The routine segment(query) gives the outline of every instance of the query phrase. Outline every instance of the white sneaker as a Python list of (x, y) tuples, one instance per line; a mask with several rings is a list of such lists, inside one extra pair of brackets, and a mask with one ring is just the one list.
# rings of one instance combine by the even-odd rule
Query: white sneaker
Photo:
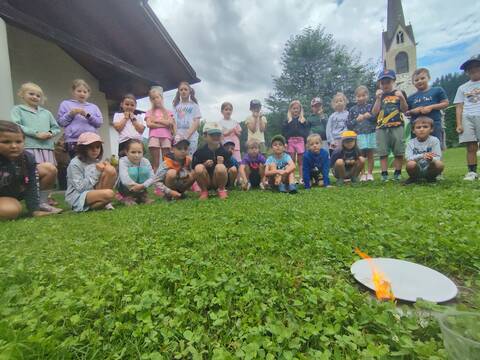
[(368, 174), (367, 177), (367, 181), (374, 181), (374, 178), (372, 174)]
[(367, 175), (365, 174), (364, 174), (362, 175), (361, 175), (360, 180), (361, 182), (365, 182), (369, 179), (367, 179)]
[(44, 203), (39, 205), (39, 210), (42, 211), (54, 214), (62, 213), (63, 209), (57, 208), (50, 205), (46, 203)]
[(478, 179), (478, 174), (475, 172), (468, 172), (465, 176), (463, 180), (469, 181), (473, 181)]

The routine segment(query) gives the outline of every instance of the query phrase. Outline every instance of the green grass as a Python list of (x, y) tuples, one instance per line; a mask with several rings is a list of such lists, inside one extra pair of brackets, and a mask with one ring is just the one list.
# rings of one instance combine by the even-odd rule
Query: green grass
[[(204, 203), (193, 199), (172, 203), (158, 202), (154, 205), (86, 213), (0, 223), (0, 359), (46, 358), (59, 359), (238, 359), (446, 359), (438, 323), (409, 305), (376, 302), (369, 292), (357, 285), (350, 273), (350, 266), (358, 258), (352, 250), (357, 246), (372, 256), (392, 257), (417, 262), (441, 271), (456, 281), (461, 290), (457, 302), (449, 306), (478, 311), (480, 307), (480, 254), (478, 218), (480, 183), (465, 183), (461, 179), (465, 172), (463, 148), (448, 151), (446, 180), (436, 185), (401, 186), (393, 183), (304, 191), (295, 196), (266, 192), (232, 192), (226, 203), (214, 198)], [(413, 311), (397, 312), (399, 306)]]

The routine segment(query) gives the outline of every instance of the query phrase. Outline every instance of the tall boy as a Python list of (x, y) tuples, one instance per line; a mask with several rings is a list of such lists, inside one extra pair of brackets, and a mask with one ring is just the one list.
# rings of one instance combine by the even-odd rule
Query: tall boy
[(410, 178), (405, 181), (405, 185), (417, 182), (419, 179), (425, 179), (429, 182), (435, 182), (438, 175), (440, 175), (444, 168), (444, 165), (441, 160), (441, 145), (439, 139), (432, 135), (434, 128), (434, 122), (431, 118), (424, 116), (419, 116), (413, 124), (413, 130), (416, 137), (412, 139), (408, 142), (405, 156), (407, 161), (406, 168)]
[(388, 181), (388, 156), (391, 151), (395, 157), (393, 165), (395, 170), (393, 180), (400, 181), (404, 153), (405, 149), (404, 138), (404, 124), (401, 113), (408, 111), (408, 105), (404, 96), (401, 91), (393, 89), (395, 88), (396, 75), (394, 71), (385, 69), (379, 75), (377, 79), (379, 89), (376, 93), (376, 100), (372, 109), (372, 114), (377, 117), (377, 128), (376, 132), (377, 148), (377, 152), (380, 158), (382, 174), (381, 175), (382, 181)]
[(409, 110), (406, 114), (411, 117), (412, 129), (412, 133), (414, 133), (414, 123), (417, 118), (424, 115), (430, 117), (433, 121), (433, 130), (431, 135), (437, 137), (442, 145), (444, 141), (444, 131), (442, 127), (442, 119), (441, 110), (445, 109), (449, 105), (449, 101), (443, 88), (439, 87), (430, 87), (429, 83), (430, 79), (430, 74), (428, 69), (424, 68), (419, 68), (412, 74), (412, 82), (418, 91), (409, 96), (407, 100)]
[(471, 181), (478, 179), (477, 166), (477, 159), (478, 143), (480, 140), (480, 53), (461, 65), (460, 69), (465, 71), (470, 80), (466, 83), (460, 86), (457, 91), (454, 102), (456, 105), (456, 130), (459, 135), (459, 143), (466, 144), (468, 173), (463, 179)]
[(228, 197), (226, 188), (228, 177), (227, 169), (231, 167), (231, 155), (221, 146), (222, 130), (218, 123), (214, 122), (206, 123), (204, 126), (203, 131), (206, 143), (203, 147), (197, 150), (193, 155), (192, 164), (195, 174), (195, 178), (201, 190), (200, 196), (200, 200), (206, 200), (208, 197), (208, 190), (217, 190), (219, 198), (224, 199)]

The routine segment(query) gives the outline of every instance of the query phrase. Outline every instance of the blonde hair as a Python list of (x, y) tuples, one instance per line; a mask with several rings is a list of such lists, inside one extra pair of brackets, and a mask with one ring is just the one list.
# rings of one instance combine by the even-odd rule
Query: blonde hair
[[(152, 86), (148, 94), (152, 105), (152, 110), (154, 110), (154, 105), (152, 101), (152, 97), (153, 97), (155, 93), (159, 93), (158, 94), (162, 99), (163, 100), (164, 99), (163, 92), (163, 88), (159, 86)], [(165, 105), (163, 103), (163, 108), (161, 109), (162, 115), (164, 119), (168, 119), (169, 117), (169, 115), (166, 108), (165, 109)]]
[(426, 68), (419, 68), (415, 70), (412, 75), (412, 83), (414, 80), (414, 78), (422, 73), (425, 73), (427, 75), (428, 79), (431, 79), (430, 73), (428, 69)]
[(287, 115), (288, 122), (291, 122), (292, 120), (292, 115), (291, 110), (294, 105), (299, 105), (300, 107), (300, 112), (299, 119), (300, 123), (304, 123), (305, 121), (304, 113), (302, 104), (301, 103), (299, 100), (293, 100), (289, 105)]
[(91, 93), (91, 89), (89, 85), (82, 79), (76, 79), (74, 80), (73, 80), (71, 88), (72, 90), (73, 91), (79, 87), (82, 86), (86, 88), (89, 93)]
[(260, 147), (260, 142), (256, 139), (249, 139), (246, 143), (246, 145), (247, 149), (253, 147), (261, 148)]
[(357, 95), (361, 92), (366, 92), (367, 96), (369, 96), (369, 91), (367, 87), (363, 85), (358, 86), (355, 90), (355, 95)]
[(194, 90), (187, 81), (181, 81), (178, 86), (177, 91), (175, 97), (173, 101), (173, 106), (176, 107), (180, 102), (180, 93), (179, 88), (183, 85), (187, 85), (187, 86), (189, 89), (189, 99), (196, 104), (198, 104), (198, 102), (195, 96), (195, 92)]
[(18, 96), (23, 99), (23, 98), (25, 94), (28, 90), (32, 90), (37, 92), (40, 93), (41, 98), (40, 100), (40, 104), (43, 104), (46, 99), (44, 95), (43, 91), (40, 86), (32, 82), (29, 82), (22, 84), (17, 93)]
[(321, 146), (322, 144), (322, 140), (320, 135), (315, 133), (311, 134), (307, 137), (307, 147), (309, 147), (314, 140), (319, 140)]
[(334, 108), (334, 104), (336, 99), (338, 98), (342, 98), (344, 100), (345, 104), (345, 107), (348, 103), (348, 99), (345, 94), (341, 92), (337, 92), (334, 96), (331, 101), (331, 105), (333, 109)]

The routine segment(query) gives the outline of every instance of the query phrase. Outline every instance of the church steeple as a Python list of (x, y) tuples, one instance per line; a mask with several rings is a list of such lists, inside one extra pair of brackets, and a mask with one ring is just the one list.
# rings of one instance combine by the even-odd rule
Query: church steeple
[(383, 52), (382, 50), (384, 67), (395, 70), (397, 74), (397, 84), (399, 89), (404, 90), (409, 94), (415, 90), (411, 82), (411, 75), (416, 68), (417, 59), (416, 56), (416, 44), (412, 26), (406, 25), (403, 8), (401, 0), (388, 0), (387, 7), (387, 29), (382, 34)]

